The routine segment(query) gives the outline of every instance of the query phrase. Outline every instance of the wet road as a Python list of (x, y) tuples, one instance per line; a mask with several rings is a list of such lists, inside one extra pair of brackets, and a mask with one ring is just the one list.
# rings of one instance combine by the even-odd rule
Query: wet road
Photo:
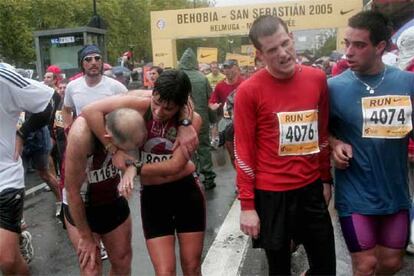
[[(33, 275), (78, 275), (79, 271), (77, 263), (77, 258), (65, 231), (62, 226), (59, 220), (54, 217), (55, 207), (53, 193), (40, 190), (26, 197), (24, 215), (30, 231), (33, 237), (33, 243), (35, 251), (35, 257), (30, 265), (30, 269)], [(228, 161), (222, 162), (223, 158), (227, 158), (221, 150), (214, 153), (215, 172), (218, 174), (216, 180), (217, 186), (215, 189), (205, 192), (207, 204), (207, 225), (203, 255), (205, 256), (232, 204), (236, 196), (234, 186), (235, 173)], [(138, 191), (136, 191), (134, 196), (129, 201), (133, 223), (133, 252), (132, 275), (153, 275), (154, 273), (145, 245), (141, 224)], [(27, 184), (27, 190), (37, 186), (41, 182), (35, 173), (29, 173), (26, 178)], [(104, 269), (108, 272), (108, 261), (104, 261)]]
[[(70, 243), (65, 230), (63, 230), (62, 225), (54, 216), (54, 200), (52, 192), (44, 192), (42, 189), (26, 197), (24, 216), (29, 226), (29, 230), (32, 234), (35, 253), (35, 257), (29, 267), (33, 275), (79, 275), (79, 271), (75, 252)], [(203, 256), (204, 260), (224, 221), (231, 219), (237, 225), (239, 217), (226, 218), (236, 196), (234, 187), (235, 173), (229, 163), (227, 157), (221, 149), (213, 153), (213, 158), (217, 175), (216, 183), (218, 187), (205, 193), (207, 204), (207, 226)], [(138, 191), (130, 201), (130, 205), (133, 222), (133, 250), (132, 275), (155, 275), (146, 249), (141, 226)], [(253, 275), (267, 275), (267, 267), (263, 251), (256, 249), (252, 249), (249, 242), (246, 247), (241, 250), (243, 257), (234, 275), (248, 276)], [(331, 213), (335, 231), (337, 260), (337, 275), (351, 275), (350, 258), (342, 238), (335, 212), (331, 207)], [(306, 256), (302, 247), (292, 257), (292, 275), (298, 275), (306, 269), (307, 265)], [(414, 256), (405, 256), (403, 270), (397, 275), (414, 275)], [(28, 173), (27, 178), (27, 190), (32, 189), (41, 183), (40, 179), (33, 173)], [(223, 275), (224, 270), (213, 263), (213, 269), (209, 269), (212, 275)], [(104, 261), (105, 276), (109, 271), (108, 261)], [(178, 275), (182, 275), (179, 266), (177, 265)], [(240, 232), (229, 235), (232, 236), (240, 236)], [(225, 256), (218, 256), (218, 258), (225, 258)]]

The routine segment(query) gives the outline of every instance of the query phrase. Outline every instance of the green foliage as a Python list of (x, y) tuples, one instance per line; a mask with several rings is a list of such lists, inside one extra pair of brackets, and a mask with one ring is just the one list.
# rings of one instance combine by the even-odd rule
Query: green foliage
[[(93, 0), (0, 0), (0, 58), (17, 66), (24, 66), (35, 61), (35, 55), (33, 31), (63, 28), (79, 27), (87, 25), (93, 15)], [(107, 35), (106, 39), (109, 62), (114, 65), (122, 53), (132, 48), (136, 60), (150, 60), (152, 56), (150, 29), (150, 11), (190, 8), (195, 4), (197, 8), (209, 6), (212, 1), (202, 0), (191, 1), (187, 0), (96, 0), (97, 13), (105, 21), (107, 28)]]
[(337, 40), (336, 42), (337, 38), (336, 35), (333, 35), (329, 37), (322, 46), (322, 47), (317, 50), (315, 54), (316, 57), (331, 56), (329, 55), (333, 52), (332, 51), (336, 50), (337, 44), (336, 46)]
[(33, 41), (31, 35), (31, 30), (27, 28), (29, 22), (27, 16), (29, 13), (28, 7), (20, 4), (28, 1), (5, 0), (0, 2), (0, 56), (3, 56), (6, 62), (21, 64), (27, 60), (31, 60), (34, 58)]

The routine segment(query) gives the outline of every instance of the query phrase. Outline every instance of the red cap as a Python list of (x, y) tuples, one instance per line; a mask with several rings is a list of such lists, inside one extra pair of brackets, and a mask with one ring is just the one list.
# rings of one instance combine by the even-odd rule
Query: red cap
[(59, 67), (55, 65), (51, 65), (47, 68), (46, 72), (51, 72), (57, 75), (60, 75), (62, 72), (60, 68), (61, 67)]

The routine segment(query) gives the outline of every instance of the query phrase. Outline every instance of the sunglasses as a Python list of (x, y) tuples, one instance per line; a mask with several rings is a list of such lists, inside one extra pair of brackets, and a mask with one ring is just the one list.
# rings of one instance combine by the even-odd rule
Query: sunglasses
[(98, 55), (96, 56), (86, 56), (83, 60), (89, 63), (94, 59), (95, 61), (99, 61), (103, 58), (102, 57)]

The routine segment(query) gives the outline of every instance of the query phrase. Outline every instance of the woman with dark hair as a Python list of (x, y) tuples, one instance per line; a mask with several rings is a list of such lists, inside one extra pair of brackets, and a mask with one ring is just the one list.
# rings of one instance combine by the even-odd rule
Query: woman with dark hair
[[(140, 175), (141, 188), (141, 217), (148, 250), (157, 275), (176, 275), (175, 241), (176, 235), (179, 241), (181, 265), (184, 275), (201, 275), (201, 258), (205, 227), (205, 200), (195, 173), (195, 166), (189, 157), (185, 156), (179, 148), (173, 148), (182, 125), (187, 129), (191, 123), (189, 119), (180, 120), (180, 110), (185, 110), (191, 88), (190, 82), (186, 74), (177, 70), (166, 70), (159, 77), (155, 83), (151, 98), (147, 98), (132, 96), (112, 97), (92, 104), (84, 109), (83, 114), (92, 130), (109, 150), (118, 151), (106, 142), (103, 121), (104, 115), (115, 109), (122, 107), (134, 108), (143, 114), (146, 124), (148, 135), (144, 144), (140, 149), (140, 160), (130, 160), (130, 164), (124, 172), (119, 187), (121, 194), (128, 196), (132, 193), (134, 176)], [(198, 114), (194, 113), (192, 122), (193, 126), (198, 133), (201, 125), (201, 120)]]

